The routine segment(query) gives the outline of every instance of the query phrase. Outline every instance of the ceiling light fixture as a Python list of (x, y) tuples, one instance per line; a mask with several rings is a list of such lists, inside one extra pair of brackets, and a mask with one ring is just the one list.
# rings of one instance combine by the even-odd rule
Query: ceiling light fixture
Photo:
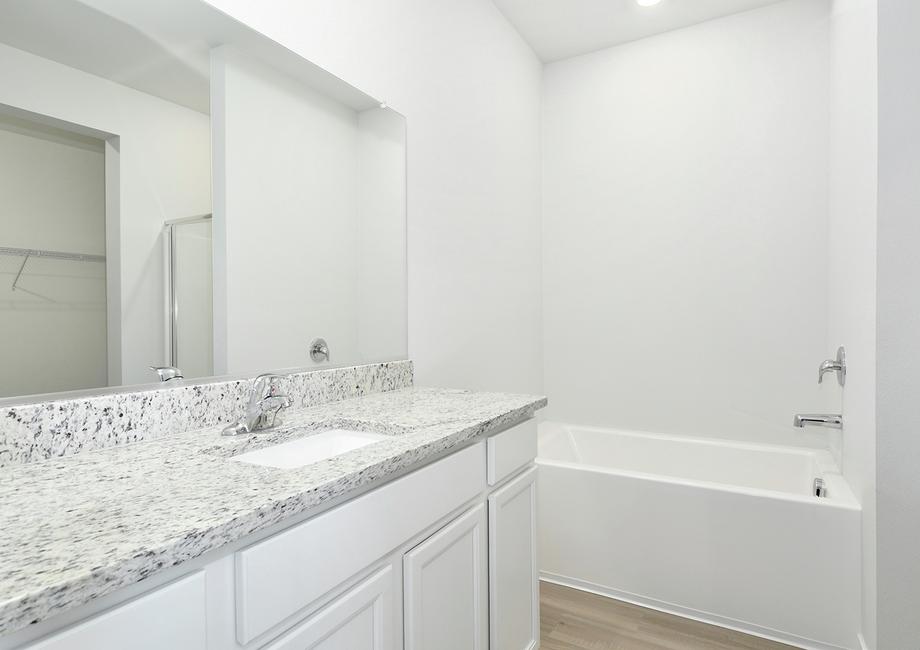
[(637, 4), (644, 7), (648, 7), (653, 6), (659, 4), (661, 0), (636, 0)]

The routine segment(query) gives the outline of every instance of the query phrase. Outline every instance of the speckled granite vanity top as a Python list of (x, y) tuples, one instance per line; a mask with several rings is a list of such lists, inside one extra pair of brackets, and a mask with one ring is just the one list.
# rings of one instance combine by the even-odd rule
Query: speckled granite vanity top
[[(0, 633), (10, 632), (144, 579), (162, 569), (172, 567), (367, 486), (378, 483), (488, 432), (514, 423), (547, 404), (543, 397), (433, 389), (407, 388), (290, 411), (278, 431), (237, 438), (221, 437), (220, 426), (26, 465), (2, 468), (0, 479)], [(304, 430), (325, 430), (336, 426), (388, 434), (392, 438), (298, 469), (279, 469), (231, 461), (231, 455), (305, 435)]]

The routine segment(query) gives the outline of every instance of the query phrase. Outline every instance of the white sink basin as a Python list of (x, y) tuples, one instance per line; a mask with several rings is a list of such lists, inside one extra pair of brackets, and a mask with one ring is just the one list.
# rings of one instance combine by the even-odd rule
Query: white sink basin
[(298, 439), (240, 454), (230, 459), (234, 461), (285, 469), (301, 467), (333, 457), (390, 438), (386, 435), (340, 429), (333, 429), (314, 434), (310, 434)]

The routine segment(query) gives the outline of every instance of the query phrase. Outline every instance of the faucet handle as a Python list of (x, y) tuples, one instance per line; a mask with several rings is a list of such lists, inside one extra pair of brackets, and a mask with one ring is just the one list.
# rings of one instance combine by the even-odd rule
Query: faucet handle
[(282, 379), (286, 376), (274, 373), (264, 373), (254, 377), (252, 385), (252, 395), (255, 400), (261, 400), (273, 396), (273, 383), (275, 379)]
[(309, 352), (311, 359), (316, 363), (326, 362), (330, 361), (330, 354), (327, 342), (322, 338), (316, 338), (311, 344)]
[(829, 372), (835, 372), (837, 376), (837, 380), (840, 386), (844, 386), (846, 379), (846, 357), (845, 348), (842, 346), (838, 348), (836, 359), (828, 360), (821, 363), (818, 372), (818, 383), (822, 384), (824, 375)]

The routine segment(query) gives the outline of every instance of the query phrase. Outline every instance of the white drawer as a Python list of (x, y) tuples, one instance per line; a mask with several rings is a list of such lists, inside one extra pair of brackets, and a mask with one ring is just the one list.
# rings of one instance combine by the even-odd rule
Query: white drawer
[(478, 443), (259, 543), (236, 553), (237, 636), (239, 643), (245, 644), (305, 609), (321, 605), (323, 596), (392, 551), (418, 533), (474, 498), (485, 488), (485, 455), (483, 443)]
[(537, 455), (537, 422), (532, 418), (488, 439), (488, 485), (495, 485), (511, 475), (534, 460)]
[(73, 626), (26, 647), (30, 650), (156, 650), (205, 650), (207, 646), (206, 631), (206, 597), (204, 572), (198, 572)]

